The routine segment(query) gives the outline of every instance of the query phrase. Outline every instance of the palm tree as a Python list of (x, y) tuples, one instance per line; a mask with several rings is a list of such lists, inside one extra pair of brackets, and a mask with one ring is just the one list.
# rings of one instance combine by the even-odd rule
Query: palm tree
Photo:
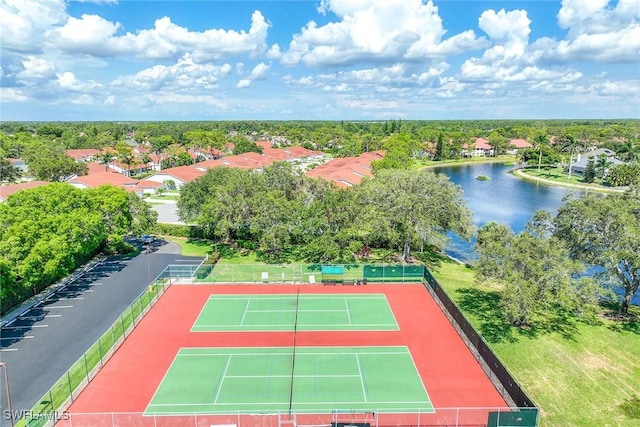
[(576, 139), (571, 135), (565, 135), (560, 139), (561, 147), (561, 151), (569, 152), (569, 167), (568, 174), (570, 180), (572, 173), (572, 161), (574, 153), (577, 154), (579, 148), (583, 148), (584, 144), (580, 141)]
[(105, 171), (108, 172), (109, 168), (109, 164), (116, 159), (117, 156), (112, 152), (111, 151), (103, 150), (101, 153), (96, 156), (97, 161), (101, 164), (105, 165)]
[(611, 163), (608, 158), (605, 154), (603, 154), (597, 157), (596, 164), (595, 163), (596, 170), (600, 170), (602, 184), (604, 184), (604, 182), (606, 171), (608, 167)]
[(640, 142), (635, 142), (628, 138), (625, 142), (615, 147), (619, 159), (623, 161), (630, 162), (636, 161), (640, 160)]

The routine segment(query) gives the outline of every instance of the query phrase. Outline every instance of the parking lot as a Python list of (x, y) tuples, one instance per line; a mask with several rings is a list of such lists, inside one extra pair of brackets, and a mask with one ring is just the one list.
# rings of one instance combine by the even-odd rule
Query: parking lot
[(64, 373), (108, 328), (139, 294), (145, 290), (150, 282), (170, 264), (200, 264), (201, 258), (180, 256), (178, 245), (156, 240), (148, 253), (143, 252), (135, 257), (109, 257), (93, 262), (91, 266), (42, 301), (3, 326), (0, 332), (0, 361), (7, 365), (0, 371), (2, 420), (0, 426), (10, 426), (9, 421), (5, 415), (9, 402), (6, 395), (5, 373), (8, 374), (12, 411), (29, 410)]

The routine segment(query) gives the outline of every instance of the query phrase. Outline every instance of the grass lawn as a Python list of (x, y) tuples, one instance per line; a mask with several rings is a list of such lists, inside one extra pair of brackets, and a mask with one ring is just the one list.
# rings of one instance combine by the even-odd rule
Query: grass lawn
[(181, 254), (185, 256), (196, 256), (203, 257), (214, 252), (214, 246), (213, 242), (207, 240), (172, 236), (160, 236), (164, 239), (178, 244), (181, 248)]
[[(640, 420), (640, 322), (614, 322), (603, 318), (597, 325), (589, 325), (578, 321), (550, 322), (526, 330), (512, 327), (503, 321), (498, 306), (500, 296), (494, 290), (475, 285), (472, 270), (456, 263), (446, 262), (433, 274), (463, 310), (468, 318), (481, 333), (525, 389), (542, 408), (541, 426), (639, 426)], [(640, 316), (640, 308), (634, 307), (634, 312)]]
[(518, 160), (517, 156), (509, 155), (501, 155), (497, 157), (474, 157), (454, 159), (435, 161), (429, 160), (425, 160), (422, 164), (423, 167), (429, 167), (448, 166), (469, 164), (484, 163), (510, 163), (517, 164)]

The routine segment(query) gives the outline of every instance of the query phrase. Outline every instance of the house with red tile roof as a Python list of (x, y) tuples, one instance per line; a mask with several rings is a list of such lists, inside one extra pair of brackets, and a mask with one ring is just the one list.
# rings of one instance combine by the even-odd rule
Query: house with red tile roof
[(4, 202), (10, 196), (22, 190), (27, 189), (34, 188), (50, 184), (49, 182), (43, 181), (30, 181), (20, 183), (0, 186), (0, 202)]
[(385, 153), (382, 151), (364, 153), (357, 157), (351, 157), (337, 158), (329, 161), (305, 173), (306, 176), (321, 178), (333, 182), (340, 187), (345, 188), (360, 184), (365, 177), (373, 175), (371, 167), (371, 162), (375, 160), (379, 160), (383, 158)]
[(87, 162), (91, 161), (100, 154), (100, 150), (94, 149), (69, 149), (65, 151), (66, 155), (73, 158), (77, 161)]
[(110, 185), (118, 187), (121, 187), (130, 191), (135, 191), (135, 188), (138, 181), (114, 172), (104, 172), (100, 173), (95, 173), (82, 176), (76, 176), (67, 182), (77, 188), (83, 189), (90, 188), (95, 188), (104, 185)]
[(489, 143), (489, 141), (483, 138), (476, 138), (473, 144), (464, 144), (463, 149), (461, 155), (464, 157), (470, 157), (493, 156), (494, 154), (494, 149)]
[(533, 145), (527, 141), (523, 139), (511, 139), (510, 142), (511, 148), (507, 149), (505, 153), (512, 154), (516, 154), (520, 151), (524, 149), (533, 147)]
[[(192, 181), (206, 173), (206, 168), (201, 169), (197, 166), (207, 162), (202, 162), (195, 165), (188, 165), (165, 169), (162, 170), (157, 173), (140, 181), (149, 181), (163, 184), (168, 181), (172, 181), (175, 187), (179, 189), (185, 184)], [(218, 160), (212, 160), (213, 162)]]

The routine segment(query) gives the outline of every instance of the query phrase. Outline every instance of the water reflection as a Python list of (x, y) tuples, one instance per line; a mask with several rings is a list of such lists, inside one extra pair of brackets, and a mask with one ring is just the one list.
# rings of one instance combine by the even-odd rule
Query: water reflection
[[(435, 172), (445, 174), (454, 183), (460, 186), (464, 192), (464, 197), (469, 207), (473, 211), (475, 222), (478, 227), (490, 221), (508, 224), (515, 233), (520, 233), (536, 210), (545, 210), (555, 213), (563, 202), (563, 198), (574, 191), (559, 187), (554, 187), (526, 181), (516, 177), (509, 173), (513, 166), (497, 163), (483, 164), (450, 166), (433, 169)], [(446, 251), (451, 256), (464, 261), (471, 261), (478, 258), (473, 249), (475, 239), (470, 242), (462, 240), (455, 235), (450, 234), (451, 241)], [(486, 176), (489, 180), (478, 180), (478, 176)]]

